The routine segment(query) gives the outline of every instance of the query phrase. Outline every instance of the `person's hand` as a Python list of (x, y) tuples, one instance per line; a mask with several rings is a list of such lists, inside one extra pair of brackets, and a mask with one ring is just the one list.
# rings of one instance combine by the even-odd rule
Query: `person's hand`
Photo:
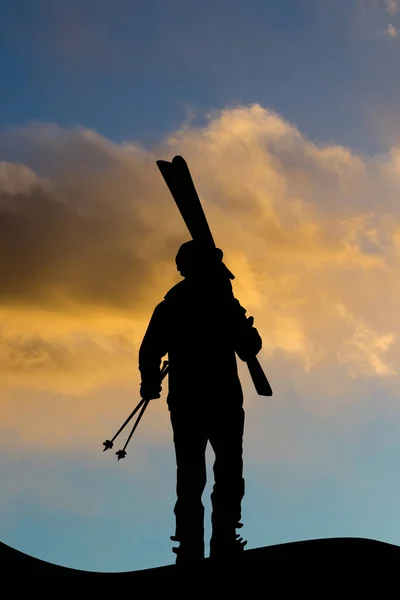
[(143, 399), (147, 400), (151, 400), (160, 398), (162, 388), (160, 383), (150, 382), (152, 383), (142, 383), (140, 387), (140, 394)]

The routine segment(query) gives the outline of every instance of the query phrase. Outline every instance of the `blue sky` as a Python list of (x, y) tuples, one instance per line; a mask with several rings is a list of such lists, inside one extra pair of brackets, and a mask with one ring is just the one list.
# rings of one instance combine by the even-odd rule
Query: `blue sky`
[[(257, 398), (242, 367), (247, 406), (245, 530), (250, 547), (318, 537), (359, 536), (400, 544), (398, 464), (400, 458), (398, 388), (397, 310), (399, 241), (397, 198), (399, 91), (398, 77), (400, 12), (396, 2), (373, 0), (190, 1), (73, 0), (66, 2), (4, 0), (0, 15), (0, 162), (0, 210), (23, 216), (14, 229), (5, 225), (2, 250), (12, 268), (1, 271), (5, 285), (0, 300), (5, 351), (1, 353), (3, 410), (0, 470), (3, 483), (0, 504), (0, 540), (35, 556), (74, 568), (111, 571), (140, 569), (173, 562), (174, 457), (167, 412), (164, 403), (151, 406), (124, 462), (101, 452), (103, 440), (110, 436), (138, 400), (137, 345), (153, 307), (177, 277), (171, 266), (176, 248), (186, 235), (151, 167), (155, 158), (181, 152), (189, 158), (222, 245), (237, 276), (238, 294), (258, 322), (264, 341), (262, 360), (276, 393), (272, 399)], [(162, 221), (165, 242), (153, 233)], [(133, 266), (132, 286), (123, 265)], [(209, 515), (210, 480), (204, 498)], [(61, 212), (60, 206), (75, 207), (77, 213)], [(29, 201), (17, 197), (20, 189)]]
[(379, 28), (397, 19), (375, 9), (368, 18), (362, 18), (359, 2), (283, 0), (279, 2), (183, 2), (179, 1), (113, 2), (47, 2), (43, 0), (34, 3), (19, 1), (2, 3), (0, 70), (3, 82), (1, 100), (1, 126), (32, 121), (54, 121), (62, 125), (81, 124), (117, 140), (134, 139), (151, 142), (180, 125), (187, 109), (202, 111), (238, 103), (259, 103), (277, 111), (311, 137), (374, 150), (380, 145), (372, 137), (369, 113), (378, 109), (384, 101), (394, 110), (395, 100), (390, 98), (398, 86), (394, 76), (398, 52), (389, 36), (379, 36)]

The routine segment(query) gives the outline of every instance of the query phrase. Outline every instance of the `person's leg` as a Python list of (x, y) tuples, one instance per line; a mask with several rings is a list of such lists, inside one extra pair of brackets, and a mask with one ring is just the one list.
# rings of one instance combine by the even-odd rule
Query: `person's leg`
[(243, 475), (243, 449), (244, 411), (241, 406), (236, 406), (223, 413), (215, 415), (209, 433), (210, 442), (215, 453), (214, 472), (214, 478), (215, 482), (211, 496), (212, 506), (212, 537), (210, 547), (211, 554), (216, 553), (221, 549), (222, 553), (244, 549), (236, 535), (236, 529), (240, 527), (241, 511), (241, 504), (245, 490)]
[(171, 411), (171, 419), (177, 466), (177, 483), (176, 488), (177, 498), (174, 510), (176, 521), (176, 532), (172, 539), (181, 543), (177, 553), (177, 562), (187, 559), (204, 558), (204, 507), (201, 500), (206, 482), (206, 468), (205, 453), (207, 442), (207, 437), (201, 425), (200, 420), (195, 418), (192, 412), (175, 409)]

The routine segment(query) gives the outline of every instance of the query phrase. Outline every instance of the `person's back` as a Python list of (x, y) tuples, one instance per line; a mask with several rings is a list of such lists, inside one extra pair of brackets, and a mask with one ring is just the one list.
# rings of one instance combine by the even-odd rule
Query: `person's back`
[(225, 293), (220, 291), (212, 282), (205, 283), (195, 281), (185, 280), (176, 286), (166, 295), (163, 307), (166, 329), (165, 333), (168, 347), (169, 373), (169, 387), (168, 404), (179, 401), (189, 394), (192, 398), (201, 396), (204, 402), (210, 394), (218, 394), (221, 404), (227, 396), (240, 391), (240, 383), (238, 375), (235, 350), (234, 327), (235, 320), (233, 298), (227, 298)]

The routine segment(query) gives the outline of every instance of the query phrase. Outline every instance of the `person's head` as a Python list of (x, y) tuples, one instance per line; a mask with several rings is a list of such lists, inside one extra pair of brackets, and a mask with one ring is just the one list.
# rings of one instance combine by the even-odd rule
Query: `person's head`
[(190, 278), (213, 272), (222, 264), (223, 254), (222, 250), (218, 248), (208, 248), (193, 240), (191, 240), (181, 245), (175, 259), (177, 268), (183, 277)]

